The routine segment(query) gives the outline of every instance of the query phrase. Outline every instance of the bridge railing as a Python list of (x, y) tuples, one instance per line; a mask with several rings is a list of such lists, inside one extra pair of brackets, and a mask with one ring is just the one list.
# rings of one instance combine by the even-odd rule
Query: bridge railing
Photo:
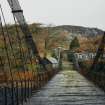
[[(38, 53), (33, 54), (31, 47), (32, 47), (30, 42), (27, 43), (26, 39), (28, 38), (28, 41), (31, 41), (30, 37), (31, 36), (27, 37), (20, 31), (20, 28), (18, 24), (17, 25), (14, 17), (15, 23), (13, 26), (11, 26), (7, 25), (5, 19), (2, 9), (0, 5), (0, 105), (18, 105), (23, 104), (23, 103), (28, 101), (29, 99), (33, 94), (35, 92), (43, 86), (44, 86), (46, 82), (52, 78), (57, 72), (59, 70), (53, 70), (52, 66), (48, 65), (50, 64), (43, 65), (41, 64), (44, 64), (43, 59), (40, 58), (37, 54)], [(24, 29), (25, 34), (28, 31), (26, 30)], [(27, 25), (27, 27), (26, 29), (29, 27)], [(30, 45), (28, 45), (29, 43)], [(13, 31), (14, 30), (16, 31)], [(32, 39), (32, 36), (31, 37)], [(34, 47), (33, 48), (34, 50)]]
[[(105, 90), (105, 80), (104, 82), (105, 78), (105, 33), (104, 31), (103, 35), (102, 35), (98, 37), (95, 36), (94, 38), (90, 38), (91, 42), (90, 43), (92, 47), (89, 48), (91, 49), (87, 48), (86, 47), (88, 45), (90, 45), (84, 42), (84, 44), (82, 41), (82, 45), (83, 43), (85, 46), (85, 47), (85, 51), (83, 47), (81, 51), (79, 48), (77, 50), (73, 51), (70, 52), (69, 56), (69, 60), (73, 62), (74, 62), (74, 66), (79, 72), (92, 81), (97, 85), (101, 87), (101, 88)], [(88, 38), (87, 39), (88, 41)]]
[[(50, 70), (45, 71), (41, 71), (36, 74), (31, 76), (31, 78), (24, 78), (21, 80), (6, 80), (8, 81), (2, 80), (0, 82), (0, 105), (18, 105), (23, 104), (23, 103), (28, 101), (31, 96), (32, 98), (33, 92), (34, 94), (37, 90), (38, 89), (39, 89), (46, 84), (47, 81), (51, 79), (56, 72), (50, 69)], [(26, 73), (27, 75), (27, 72)]]

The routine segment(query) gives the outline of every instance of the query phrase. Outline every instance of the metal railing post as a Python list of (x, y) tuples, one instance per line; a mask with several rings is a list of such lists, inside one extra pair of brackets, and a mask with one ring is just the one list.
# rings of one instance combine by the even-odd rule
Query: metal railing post
[(7, 87), (5, 85), (4, 90), (4, 105), (7, 105)]

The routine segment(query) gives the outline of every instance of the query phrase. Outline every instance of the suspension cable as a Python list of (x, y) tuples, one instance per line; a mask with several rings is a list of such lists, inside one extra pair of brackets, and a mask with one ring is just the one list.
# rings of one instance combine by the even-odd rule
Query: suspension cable
[(4, 79), (4, 84), (5, 82), (4, 86), (7, 86), (8, 84), (7, 74), (4, 68), (5, 63), (3, 62), (2, 57), (1, 55), (0, 57), (0, 63), (1, 69), (3, 73)]
[[(19, 45), (20, 51), (21, 55), (22, 53), (21, 58), (26, 58), (25, 57), (24, 52), (22, 55), (23, 49), (21, 39), (19, 35), (18, 27), (17, 26), (17, 22), (15, 17), (13, 13), (14, 23), (15, 21), (15, 27), (17, 35)], [(29, 59), (31, 64), (32, 70), (33, 72), (34, 70), (34, 68), (32, 62), (33, 64), (32, 59), (32, 54), (30, 52), (29, 47), (28, 49)], [(27, 65), (27, 58), (24, 60), (22, 59), (22, 63), (23, 65)], [(11, 4), (13, 8), (13, 2), (12, 0), (11, 1), (12, 4)], [(25, 68), (27, 69), (26, 66)], [(29, 75), (29, 70), (28, 73)]]
[[(21, 38), (20, 38), (18, 29), (16, 19), (14, 16), (13, 14), (13, 17), (15, 22), (15, 26), (17, 34), (18, 42), (19, 43), (20, 55), (22, 62), (21, 62), (23, 66), (24, 64), (24, 70), (27, 70), (28, 72), (29, 75), (29, 71), (27, 67), (26, 68), (27, 63), (27, 59), (29, 58), (25, 58), (25, 54), (23, 52), (23, 48)], [(29, 54), (30, 54), (30, 53), (29, 52)], [(23, 59), (24, 58), (26, 59)], [(32, 64), (31, 65), (32, 67)]]
[[(35, 70), (34, 71), (33, 62), (32, 62), (32, 57), (33, 55), (32, 54), (31, 51), (30, 51), (31, 49), (29, 48), (29, 46), (27, 46), (28, 54), (29, 55), (29, 60), (30, 60), (31, 66), (32, 67), (32, 73), (34, 74), (36, 72), (34, 72)], [(15, 22), (16, 32), (17, 32), (17, 34), (18, 34), (17, 36), (19, 37), (18, 35), (19, 35), (19, 31), (18, 31), (18, 28), (16, 24), (17, 24), (16, 18), (13, 12), (13, 17)], [(14, 6), (13, 4), (13, 1), (11, 0), (12, 10)], [(23, 52), (23, 57), (25, 57)], [(22, 40), (20, 38), (17, 39)], [(26, 64), (26, 61), (25, 61), (25, 64)], [(24, 22), (25, 20), (23, 20)], [(21, 41), (20, 41), (21, 44)], [(35, 57), (34, 57), (36, 59)], [(27, 30), (26, 30), (27, 31)], [(27, 43), (27, 42), (26, 42)], [(27, 45), (27, 44), (26, 45)], [(37, 50), (36, 50), (37, 51)], [(28, 72), (29, 73), (29, 72)]]
[[(8, 62), (9, 68), (10, 73), (12, 81), (14, 80), (13, 77), (12, 73), (11, 60), (10, 61), (8, 50), (6, 40), (5, 34), (2, 23), (1, 19), (1, 15), (0, 18), (0, 24), (3, 37), (5, 49)], [(0, 7), (1, 7), (1, 6), (0, 5)]]
[[(0, 5), (0, 8), (3, 19), (5, 26), (7, 34), (8, 39), (11, 49), (12, 54), (14, 58), (14, 63), (17, 65), (16, 57), (15, 56), (12, 44), (10, 37), (10, 36), (7, 25), (5, 19), (2, 7)], [(19, 80), (21, 78), (18, 74)]]
[[(35, 57), (36, 55), (36, 57), (39, 61), (39, 62), (43, 67), (46, 71), (46, 67), (42, 60), (42, 59), (39, 54), (39, 52), (37, 48), (36, 44), (33, 39), (30, 31), (26, 22), (25, 21), (24, 15), (21, 13), (24, 11), (22, 11), (20, 6), (19, 5), (18, 0), (16, 1), (12, 0), (8, 0), (8, 2), (12, 10), (12, 12), (15, 16), (16, 17), (21, 29), (25, 36), (25, 40), (28, 47), (31, 52), (32, 50), (32, 53)], [(16, 14), (19, 13), (19, 15)], [(16, 9), (15, 7), (16, 5)]]

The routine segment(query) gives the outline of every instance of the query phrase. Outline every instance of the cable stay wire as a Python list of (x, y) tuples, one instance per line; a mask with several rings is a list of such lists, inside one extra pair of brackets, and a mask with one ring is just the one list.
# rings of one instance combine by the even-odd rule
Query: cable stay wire
[(13, 80), (12, 69), (11, 64), (11, 60), (10, 59), (8, 50), (7, 45), (5, 34), (2, 23), (1, 19), (1, 15), (0, 17), (0, 25), (2, 33), (4, 44), (6, 54), (9, 67), (9, 69), (11, 76), (12, 82)]
[(34, 41), (28, 26), (26, 22), (23, 14), (23, 10), (22, 10), (18, 1), (19, 0), (8, 0), (8, 2), (12, 10), (12, 12), (16, 18), (19, 24), (21, 29), (25, 36), (25, 40), (29, 50), (32, 51), (33, 56), (37, 58), (38, 59), (40, 64), (42, 65), (45, 70), (46, 70), (46, 67), (43, 62), (42, 59), (39, 54), (35, 41)]
[[(14, 82), (16, 82), (16, 79), (19, 81), (20, 80), (21, 81), (21, 77), (20, 74), (18, 70), (16, 71), (18, 73), (18, 77), (20, 79), (14, 78), (14, 72), (13, 71), (12, 65), (14, 65), (14, 64), (12, 64), (12, 62), (11, 61), (12, 59), (10, 59), (9, 54), (10, 52), (8, 52), (8, 48), (7, 47), (6, 37), (8, 37), (8, 41), (9, 41), (10, 47), (11, 48), (11, 52), (13, 57), (13, 60), (16, 66), (17, 67), (18, 64), (17, 63), (16, 57), (14, 52), (13, 45), (11, 39), (10, 39), (10, 34), (9, 34), (8, 28), (5, 20), (5, 18), (3, 13), (2, 7), (0, 6), (1, 14), (2, 14), (3, 20), (5, 25), (4, 27), (6, 28), (6, 35), (5, 35), (5, 32), (3, 28), (2, 21), (1, 21), (2, 32), (4, 36), (3, 37), (4, 37), (5, 46), (6, 46), (6, 54), (7, 54), (8, 62), (9, 62), (10, 74), (11, 74), (11, 77), (12, 79), (11, 79), (12, 81), (11, 81), (11, 85), (12, 86), (11, 89), (12, 89), (11, 99), (13, 100), (14, 99), (14, 93), (15, 93), (15, 96), (16, 96), (16, 92), (14, 92), (14, 87), (15, 85), (14, 85)], [(25, 88), (26, 88), (26, 81), (25, 81)], [(14, 101), (12, 101), (12, 104), (14, 104)], [(26, 77), (24, 73), (24, 77)], [(23, 87), (23, 85), (21, 85)], [(8, 35), (6, 36), (6, 35)], [(17, 68), (16, 69), (17, 69)], [(25, 72), (24, 72), (25, 73)]]

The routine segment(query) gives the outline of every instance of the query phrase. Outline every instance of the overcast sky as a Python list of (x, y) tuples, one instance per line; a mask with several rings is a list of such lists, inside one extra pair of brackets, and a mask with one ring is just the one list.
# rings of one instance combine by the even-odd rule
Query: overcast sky
[[(24, 10), (24, 14), (26, 19), (28, 23), (39, 22), (46, 24), (63, 25), (76, 25), (90, 27), (97, 27), (101, 29), (105, 30), (105, 0), (19, 0), (20, 3), (23, 10)], [(6, 20), (8, 23), (12, 23), (12, 15), (10, 14), (10, 10), (9, 6), (7, 2), (7, 0), (0, 0), (0, 2), (3, 8)]]

